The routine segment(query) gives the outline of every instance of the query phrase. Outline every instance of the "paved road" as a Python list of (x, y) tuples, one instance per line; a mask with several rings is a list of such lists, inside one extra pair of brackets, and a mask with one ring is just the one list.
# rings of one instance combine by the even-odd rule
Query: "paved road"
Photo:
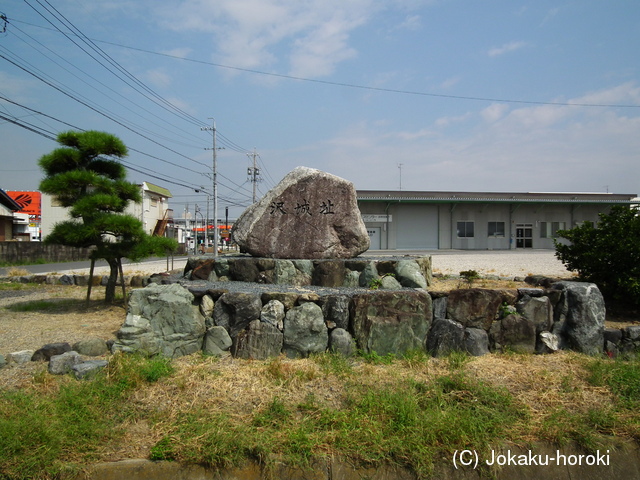
[[(171, 257), (167, 263), (167, 258), (152, 258), (139, 262), (132, 262), (127, 259), (123, 259), (123, 271), (138, 269), (144, 271), (150, 270), (159, 271), (166, 271), (169, 264), (169, 270), (183, 268), (187, 260), (187, 256), (175, 256), (172, 260)], [(76, 261), (72, 262), (66, 262), (20, 266), (19, 268), (23, 268), (32, 274), (79, 272), (89, 271), (91, 265), (91, 261)], [(104, 272), (110, 270), (107, 262), (103, 260), (98, 260), (95, 265), (96, 271)], [(0, 273), (4, 273), (4, 269), (0, 269)]]

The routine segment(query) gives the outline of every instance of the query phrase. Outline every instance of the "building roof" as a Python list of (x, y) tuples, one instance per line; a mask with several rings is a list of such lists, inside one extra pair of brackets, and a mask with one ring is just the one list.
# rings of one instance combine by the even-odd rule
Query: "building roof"
[(637, 203), (636, 194), (591, 193), (551, 192), (547, 193), (541, 192), (516, 193), (510, 192), (461, 192), (439, 191), (391, 191), (369, 190), (357, 190), (357, 201), (382, 201), (416, 203), (554, 203), (587, 204), (632, 204)]
[(15, 212), (21, 210), (22, 207), (5, 192), (4, 190), (0, 189), (0, 204), (4, 205), (6, 208)]
[(148, 182), (144, 182), (143, 184), (143, 188), (147, 191), (149, 191), (160, 195), (167, 198), (172, 198), (172, 194), (171, 193), (168, 189), (152, 184)]

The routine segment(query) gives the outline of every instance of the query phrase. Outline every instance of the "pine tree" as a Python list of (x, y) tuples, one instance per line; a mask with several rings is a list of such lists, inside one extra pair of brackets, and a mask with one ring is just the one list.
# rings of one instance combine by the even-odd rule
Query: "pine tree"
[(46, 175), (40, 184), (40, 190), (53, 196), (61, 206), (69, 208), (71, 219), (56, 224), (51, 233), (45, 239), (45, 243), (81, 247), (95, 247), (91, 254), (91, 260), (105, 259), (110, 267), (110, 273), (105, 292), (105, 301), (110, 304), (114, 301), (117, 281), (123, 258), (138, 260), (153, 255), (162, 255), (178, 246), (173, 239), (151, 236), (145, 233), (141, 221), (132, 216), (123, 213), (129, 202), (141, 202), (139, 187), (127, 181), (125, 167), (117, 160), (127, 155), (127, 148), (119, 138), (105, 132), (93, 131), (80, 132), (69, 131), (58, 134), (57, 140), (61, 147), (41, 157), (38, 163)]

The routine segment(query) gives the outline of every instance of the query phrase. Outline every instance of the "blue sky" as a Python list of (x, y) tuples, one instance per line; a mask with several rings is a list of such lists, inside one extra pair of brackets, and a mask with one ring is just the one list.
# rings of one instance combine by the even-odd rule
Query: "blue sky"
[(16, 0), (0, 6), (8, 21), (0, 42), (0, 185), (5, 190), (36, 190), (41, 177), (36, 160), (58, 146), (50, 137), (72, 128), (103, 130), (119, 136), (131, 150), (126, 162), (130, 180), (151, 182), (169, 188), (175, 196), (171, 203), (178, 216), (187, 204), (204, 206), (205, 196), (194, 191), (201, 185), (211, 192), (211, 133), (200, 129), (215, 120), (218, 134), (219, 216), (228, 205), (233, 218), (251, 201), (252, 186), (247, 177), (250, 151), (257, 150), (262, 177), (257, 191), (260, 196), (298, 165), (321, 169), (352, 181), (358, 189), (487, 191), (554, 191), (640, 193), (640, 3), (634, 1), (394, 0), (114, 0), (94, 2), (79, 0)]

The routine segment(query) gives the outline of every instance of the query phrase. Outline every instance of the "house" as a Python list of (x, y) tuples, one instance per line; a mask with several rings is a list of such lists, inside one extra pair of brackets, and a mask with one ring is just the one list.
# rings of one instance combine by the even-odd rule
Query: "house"
[(21, 206), (8, 195), (4, 190), (0, 189), (0, 241), (7, 241), (14, 240), (14, 212), (21, 210)]
[(449, 249), (473, 250), (554, 249), (554, 240), (557, 230), (569, 229), (585, 221), (598, 222), (600, 213), (607, 213), (612, 206), (637, 204), (636, 194), (586, 193), (507, 193), (357, 190), (358, 205), (371, 239), (371, 250), (426, 250)]
[(169, 224), (173, 222), (173, 210), (169, 208), (168, 200), (173, 197), (171, 193), (168, 189), (146, 182), (144, 182), (139, 186), (141, 190), (142, 203), (138, 204), (130, 203), (127, 213), (134, 216), (142, 221), (145, 232), (151, 235), (165, 236)]
[(25, 241), (41, 241), (40, 231), (41, 213), (41, 194), (37, 191), (7, 191), (6, 193), (21, 207), (20, 211), (14, 214), (14, 236), (19, 239)]
[[(173, 198), (170, 191), (162, 187), (146, 182), (139, 185), (142, 199), (142, 203), (129, 203), (124, 213), (134, 216), (140, 220), (146, 233), (153, 235), (174, 237), (171, 225), (173, 221), (173, 210), (169, 208), (169, 198)], [(51, 195), (42, 194), (42, 215), (41, 226), (43, 239), (50, 233), (56, 223), (69, 219), (68, 209), (59, 205)]]

